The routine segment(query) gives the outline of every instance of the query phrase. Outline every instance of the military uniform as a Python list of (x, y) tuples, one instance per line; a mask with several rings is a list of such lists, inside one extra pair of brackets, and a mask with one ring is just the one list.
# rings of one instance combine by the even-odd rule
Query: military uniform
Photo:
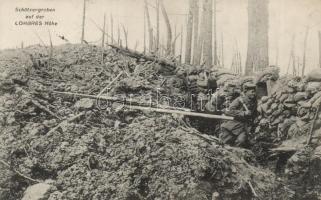
[[(239, 94), (236, 90), (236, 84), (230, 82), (225, 85), (225, 88), (223, 88), (215, 92), (211, 97), (210, 101), (206, 103), (205, 108), (206, 113), (217, 114), (219, 115), (223, 113), (229, 105), (231, 101), (235, 99)], [(217, 121), (210, 119), (203, 119), (204, 121), (208, 121), (208, 125), (206, 125), (212, 129), (208, 132), (212, 135), (218, 136), (220, 129), (221, 121), (217, 120)]]
[[(221, 132), (220, 137), (225, 144), (233, 145), (238, 146), (244, 146), (247, 140), (248, 135), (251, 130), (254, 118), (255, 118), (256, 107), (257, 103), (255, 98), (250, 98), (244, 94), (238, 97), (231, 103), (229, 107), (224, 113), (229, 116), (233, 116), (235, 119), (230, 121), (226, 121), (222, 123), (221, 128)], [(255, 90), (255, 84), (248, 83), (243, 86), (243, 90), (247, 91), (248, 90)]]

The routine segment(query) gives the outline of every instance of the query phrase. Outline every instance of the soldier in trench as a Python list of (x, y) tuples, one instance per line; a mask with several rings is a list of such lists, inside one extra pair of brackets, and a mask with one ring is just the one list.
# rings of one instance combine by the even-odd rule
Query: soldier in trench
[[(215, 93), (211, 95), (210, 100), (206, 103), (205, 108), (205, 112), (212, 114), (216, 114), (219, 115), (223, 114), (233, 100), (239, 96), (239, 94), (237, 86), (234, 82), (227, 82), (222, 89), (218, 89)], [(208, 119), (207, 122), (208, 129), (210, 129), (209, 134), (213, 135), (218, 137), (220, 132), (221, 121), (218, 120)]]
[(232, 116), (236, 119), (230, 121), (226, 121), (222, 123), (220, 137), (224, 144), (234, 145), (232, 146), (246, 147), (247, 143), (248, 136), (251, 131), (253, 131), (253, 123), (256, 113), (256, 108), (257, 104), (256, 99), (256, 86), (251, 83), (247, 83), (243, 85), (243, 86), (241, 95), (232, 102), (229, 107), (225, 112), (226, 115)]

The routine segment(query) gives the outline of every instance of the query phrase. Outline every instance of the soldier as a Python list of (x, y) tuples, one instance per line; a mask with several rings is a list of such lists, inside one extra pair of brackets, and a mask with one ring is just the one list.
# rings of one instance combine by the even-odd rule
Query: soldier
[(242, 94), (231, 103), (228, 110), (226, 110), (224, 114), (235, 117), (236, 120), (223, 122), (221, 126), (221, 132), (220, 137), (225, 144), (233, 145), (243, 147), (246, 145), (248, 135), (251, 130), (256, 110), (256, 86), (251, 83), (247, 83), (243, 85)]
[[(216, 114), (220, 114), (224, 113), (225, 109), (228, 108), (230, 102), (236, 98), (239, 94), (237, 90), (236, 84), (232, 82), (229, 82), (222, 88), (218, 90), (211, 96), (210, 101), (206, 103), (205, 107), (205, 111), (209, 113)], [(218, 135), (220, 131), (220, 125), (221, 121), (215, 121), (211, 120), (203, 119), (203, 121), (207, 121), (207, 126), (209, 130), (208, 133), (211, 135), (219, 136)]]
[(233, 82), (228, 82), (224, 87), (223, 89), (219, 90), (218, 90), (212, 95), (210, 100), (205, 106), (205, 110), (210, 113), (217, 114), (222, 114), (222, 113), (229, 105), (229, 103), (239, 96), (239, 92), (237, 90), (236, 84)]

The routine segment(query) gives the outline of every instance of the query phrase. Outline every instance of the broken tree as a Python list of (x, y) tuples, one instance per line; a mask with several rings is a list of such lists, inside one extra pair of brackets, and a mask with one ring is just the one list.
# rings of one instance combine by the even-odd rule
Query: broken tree
[(203, 5), (203, 15), (207, 16), (203, 19), (205, 20), (203, 26), (204, 24), (204, 34), (203, 53), (203, 60), (205, 64), (205, 66), (211, 66), (212, 64), (212, 24), (213, 12), (212, 7), (213, 3), (212, 0), (204, 0)]
[(171, 51), (172, 37), (172, 33), (170, 21), (165, 8), (163, 0), (161, 0), (160, 4), (162, 12), (165, 22), (167, 30), (167, 40), (166, 51), (166, 55), (171, 55)]
[(192, 45), (192, 41), (193, 23), (193, 6), (194, 0), (189, 0), (189, 9), (187, 19), (186, 37), (185, 54), (185, 63), (190, 64), (191, 62)]
[(193, 0), (193, 64), (198, 64), (195, 60), (199, 62), (200, 59), (197, 59), (201, 57), (200, 52), (201, 51), (197, 51), (198, 47), (198, 36), (199, 30), (198, 32), (199, 26), (199, 5), (197, 0)]
[(268, 16), (269, 18), (268, 11), (268, 0), (248, 0), (248, 44), (247, 57), (245, 71), (245, 75), (251, 75), (254, 71), (258, 71), (269, 66), (268, 56)]
[(84, 0), (83, 3), (83, 12), (82, 27), (81, 40), (81, 44), (83, 44), (84, 40), (84, 34), (85, 24), (85, 20), (86, 6), (86, 0)]
[(148, 36), (149, 40), (148, 38), (149, 46), (149, 52), (152, 52), (153, 50), (153, 29), (151, 23), (149, 12), (147, 0), (145, 0), (145, 11), (147, 22), (148, 32)]

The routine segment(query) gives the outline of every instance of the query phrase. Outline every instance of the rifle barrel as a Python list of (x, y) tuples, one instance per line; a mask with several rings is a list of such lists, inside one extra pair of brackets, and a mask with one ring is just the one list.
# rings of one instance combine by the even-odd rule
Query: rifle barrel
[[(151, 111), (155, 112), (173, 114), (180, 114), (182, 115), (200, 117), (213, 119), (230, 120), (234, 120), (234, 117), (222, 115), (218, 115), (202, 113), (192, 112), (191, 111), (187, 109), (187, 111), (177, 110), (173, 110), (176, 109), (180, 109), (182, 108), (177, 108), (169, 107), (173, 109), (169, 109), (157, 108), (152, 107), (148, 107), (133, 105), (127, 105), (125, 104), (124, 106), (130, 109), (141, 110)], [(127, 99), (121, 100), (118, 98), (114, 97), (100, 96), (85, 94), (66, 92), (52, 91), (55, 93), (59, 94), (72, 95), (80, 97), (88, 98), (105, 100), (110, 101), (121, 101), (131, 103), (136, 103), (135, 101), (125, 100)]]

